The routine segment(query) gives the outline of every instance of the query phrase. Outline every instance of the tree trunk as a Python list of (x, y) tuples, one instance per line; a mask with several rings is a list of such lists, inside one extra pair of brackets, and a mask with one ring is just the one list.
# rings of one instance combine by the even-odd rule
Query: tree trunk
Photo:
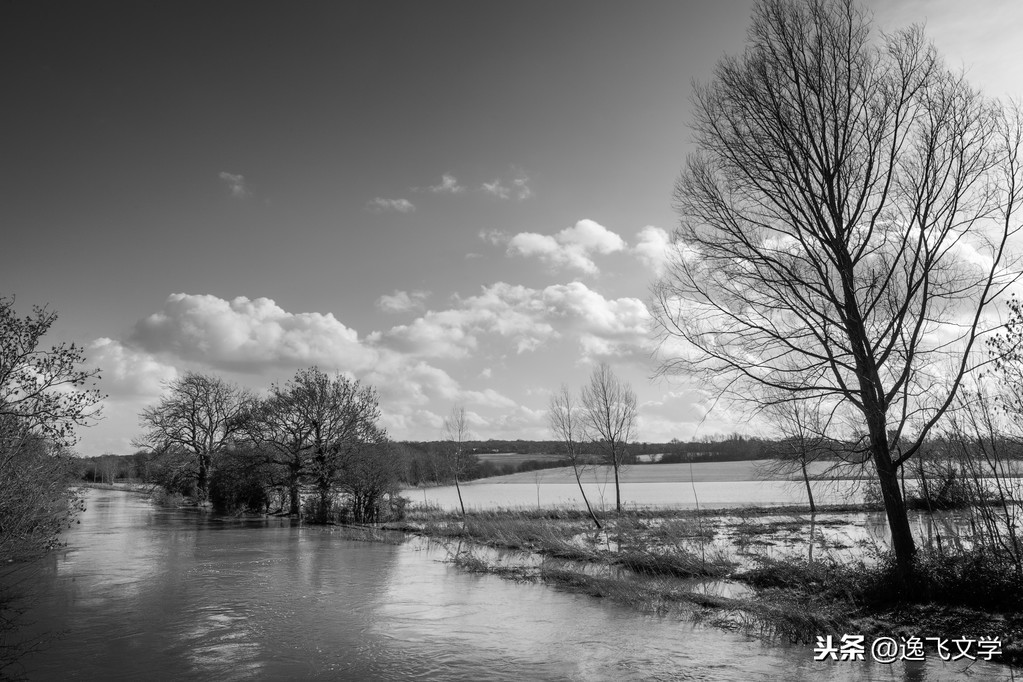
[(914, 587), (914, 562), (916, 551), (915, 542), (910, 529), (906, 507), (900, 490), (898, 473), (895, 465), (891, 458), (886, 435), (882, 427), (879, 434), (875, 429), (879, 421), (883, 424), (882, 420), (871, 420), (871, 448), (892, 540), (892, 547), (896, 556), (896, 568), (900, 591), (906, 592)]
[(456, 474), (455, 479), (456, 492), (457, 492), (461, 510), (462, 517), (465, 518), (465, 512), (464, 503), (461, 495), (458, 477)]
[(301, 504), (300, 487), (297, 479), (293, 478), (290, 484), (289, 491), (290, 505), (289, 514), (301, 520)]
[(615, 479), (616, 503), (616, 510), (619, 515), (622, 511), (621, 502), (619, 475), (619, 465), (617, 457), (613, 452), (613, 464)]
[(199, 505), (203, 505), (209, 498), (209, 455), (205, 454), (200, 454), (198, 458), (199, 469), (198, 467), (196, 500)]
[(816, 509), (806, 465), (805, 459), (801, 459), (800, 461), (802, 473), (808, 497), (808, 500), (811, 514), (816, 514)]
[(573, 464), (574, 474), (589, 515), (595, 524), (598, 530), (602, 528), (601, 524), (595, 515), (589, 502), (584, 489), (582, 485), (580, 476), (576, 462), (573, 460)]
[(321, 481), (319, 485), (319, 517), (318, 521), (321, 523), (326, 524), (328, 520), (328, 515), (330, 504), (330, 488), (329, 483), (323, 482)]
[(300, 481), (300, 462), (293, 461), (289, 467), (289, 490), (290, 504), (289, 515), (299, 518), (300, 522), (302, 513), (301, 506)]

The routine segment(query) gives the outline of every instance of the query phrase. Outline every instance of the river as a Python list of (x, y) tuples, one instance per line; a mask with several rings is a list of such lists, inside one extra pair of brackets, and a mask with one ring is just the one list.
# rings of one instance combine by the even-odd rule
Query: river
[[(225, 519), (189, 510), (156, 507), (143, 497), (119, 491), (92, 490), (87, 493), (87, 509), (65, 537), (67, 546), (28, 568), (5, 572), (3, 585), (27, 595), (19, 638), (42, 636), (48, 640), (6, 672), (35, 680), (571, 680), (960, 680), (966, 666), (931, 658), (921, 663), (814, 662), (811, 645), (767, 644), (737, 633), (649, 615), (583, 595), (464, 572), (445, 562), (447, 550), (424, 540), (393, 544), (346, 541), (326, 528), (294, 526), (282, 519)], [(975, 679), (1005, 679), (1009, 669), (977, 662), (970, 671)]]

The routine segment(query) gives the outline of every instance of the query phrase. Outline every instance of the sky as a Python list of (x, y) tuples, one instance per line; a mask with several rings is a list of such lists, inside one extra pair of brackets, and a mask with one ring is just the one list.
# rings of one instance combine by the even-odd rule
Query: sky
[[(80, 454), (131, 453), (141, 408), (157, 400), (165, 384), (188, 371), (211, 372), (259, 392), (309, 366), (345, 373), (378, 389), (383, 424), (393, 439), (440, 440), (444, 416), (461, 404), (477, 439), (549, 438), (544, 415), (551, 393), (564, 383), (577, 392), (598, 362), (606, 361), (640, 398), (636, 441), (667, 441), (751, 430), (739, 414), (714, 403), (714, 395), (691, 378), (660, 378), (649, 310), (650, 291), (676, 220), (670, 195), (691, 144), (689, 99), (693, 82), (708, 81), (719, 58), (742, 51), (752, 2), (242, 2), (42, 2), (0, 6), (0, 59), (4, 97), (0, 116), (0, 296), (15, 296), (19, 313), (44, 304), (60, 315), (46, 342), (74, 341), (102, 373), (103, 419), (80, 431)], [(941, 53), (990, 96), (1017, 96), (1018, 35), (1023, 35), (1023, 5), (1012, 1), (874, 0), (866, 4), (886, 31), (923, 21)]]

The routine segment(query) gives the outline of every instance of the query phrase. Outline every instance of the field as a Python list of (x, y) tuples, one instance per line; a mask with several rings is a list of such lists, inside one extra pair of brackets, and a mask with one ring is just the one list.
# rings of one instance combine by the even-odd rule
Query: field
[[(689, 464), (650, 464), (632, 465), (621, 469), (621, 479), (623, 483), (684, 482), (729, 482), (766, 480), (761, 472), (772, 460), (751, 460), (730, 462), (705, 462)], [(846, 465), (828, 473), (828, 469), (835, 466), (835, 462), (814, 462), (808, 467), (811, 477), (833, 479), (860, 478), (857, 467)], [(543, 470), (540, 484), (576, 483), (571, 466)], [(477, 482), (496, 483), (537, 483), (536, 472), (524, 472), (481, 479)], [(797, 480), (799, 475), (769, 477), (775, 480)], [(527, 459), (535, 456), (520, 456)]]
[(557, 461), (565, 456), (548, 453), (540, 453), (522, 454), (510, 452), (505, 453), (485, 453), (476, 455), (480, 462), (489, 462), (501, 466), (517, 466), (526, 461)]

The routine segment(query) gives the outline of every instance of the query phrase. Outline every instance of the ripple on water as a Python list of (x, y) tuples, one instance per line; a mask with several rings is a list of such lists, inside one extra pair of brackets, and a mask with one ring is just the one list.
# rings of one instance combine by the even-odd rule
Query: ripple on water
[[(218, 680), (268, 679), (575, 680), (834, 680), (883, 680), (954, 679), (963, 668), (928, 661), (922, 669), (869, 664), (814, 664), (809, 646), (767, 645), (735, 633), (642, 614), (591, 597), (464, 572), (446, 563), (446, 550), (431, 544), (389, 545), (349, 541), (315, 528), (292, 527), (275, 519), (264, 523), (206, 519), (191, 511), (155, 509), (140, 497), (114, 491), (90, 491), (89, 509), (67, 537), (69, 547), (46, 558), (30, 577), (34, 594), (25, 619), (34, 623), (23, 634), (63, 633), (44, 650), (25, 656), (21, 664), (29, 679)], [(1005, 679), (1003, 667), (976, 665), (974, 679)], [(704, 589), (722, 594), (737, 588), (722, 581), (704, 581)]]

